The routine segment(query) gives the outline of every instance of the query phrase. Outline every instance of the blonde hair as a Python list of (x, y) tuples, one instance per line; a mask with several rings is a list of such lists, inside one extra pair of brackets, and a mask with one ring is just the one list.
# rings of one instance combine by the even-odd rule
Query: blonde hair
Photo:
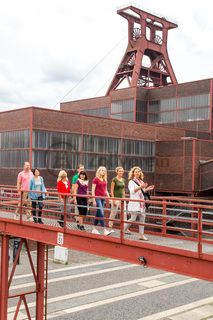
[[(103, 178), (103, 180), (107, 181), (107, 171), (106, 167), (102, 166), (101, 166), (97, 169), (96, 173), (96, 177), (101, 178)], [(104, 176), (101, 176), (100, 173), (101, 170), (105, 170), (105, 172)]]
[[(58, 175), (57, 182), (61, 180), (62, 180), (62, 176), (66, 175), (67, 177), (67, 172), (65, 170), (61, 170)], [(67, 178), (66, 178), (67, 180), (69, 179)]]
[(139, 178), (139, 179), (143, 180), (144, 176), (144, 175), (140, 167), (136, 166), (132, 168), (131, 169), (128, 175), (128, 179), (131, 180), (134, 178), (134, 173), (136, 169), (141, 171)]
[(123, 170), (124, 172), (124, 168), (120, 166), (119, 166), (115, 168), (115, 172), (118, 173), (119, 170)]

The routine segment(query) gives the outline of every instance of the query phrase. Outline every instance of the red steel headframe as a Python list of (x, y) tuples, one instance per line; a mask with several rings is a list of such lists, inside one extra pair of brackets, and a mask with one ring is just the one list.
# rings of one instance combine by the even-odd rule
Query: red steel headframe
[[(147, 87), (153, 87), (162, 86), (170, 84), (176, 84), (177, 82), (168, 54), (167, 47), (168, 30), (177, 27), (177, 24), (167, 20), (165, 17), (159, 17), (132, 6), (128, 6), (117, 11), (118, 14), (128, 20), (128, 43), (126, 51), (107, 91), (107, 95), (109, 95), (111, 91), (116, 89), (125, 79), (130, 87), (134, 87), (138, 86)], [(143, 61), (144, 56), (148, 59), (149, 65), (145, 65)]]

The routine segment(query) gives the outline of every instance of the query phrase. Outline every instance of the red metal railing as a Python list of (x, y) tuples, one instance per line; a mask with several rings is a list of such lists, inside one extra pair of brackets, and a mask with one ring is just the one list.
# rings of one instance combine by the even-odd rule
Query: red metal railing
[[(150, 235), (150, 243), (155, 243), (154, 240), (163, 238), (184, 240), (184, 246), (180, 243), (180, 247), (197, 253), (199, 257), (204, 252), (210, 252), (208, 245), (213, 245), (213, 201), (200, 199), (193, 199), (173, 197), (152, 197), (152, 200), (148, 201), (139, 200), (141, 202), (146, 202), (151, 205), (146, 213), (146, 219), (145, 223), (131, 222), (131, 227), (132, 235), (127, 237), (124, 231), (124, 224), (129, 221), (124, 219), (124, 202), (128, 203), (129, 198), (122, 199), (121, 206), (115, 219), (110, 219), (114, 223), (115, 234), (110, 235), (110, 239), (123, 243), (125, 241), (139, 241), (138, 232), (138, 227), (141, 225), (145, 227), (145, 233)], [(48, 192), (45, 200), (43, 200), (44, 206), (42, 210), (42, 218), (45, 227), (56, 227), (65, 233), (79, 230), (76, 229), (75, 217), (79, 216), (75, 213), (75, 206), (70, 195), (62, 194), (63, 198), (63, 204), (59, 200), (57, 192)], [(1, 215), (3, 219), (13, 219), (15, 223), (25, 224), (31, 222), (26, 220), (26, 211), (33, 208), (26, 208), (23, 199), (23, 192), (18, 196), (16, 189), (4, 186), (0, 186), (0, 199)], [(106, 198), (106, 205), (104, 209), (105, 213), (104, 218), (98, 218), (94, 216), (97, 208), (91, 205), (89, 207), (89, 214), (84, 219), (85, 226), (87, 226), (86, 231), (87, 236), (94, 237), (91, 233), (94, 219), (99, 220), (104, 220), (105, 224), (108, 226), (110, 212), (114, 209), (109, 205), (115, 198)], [(14, 214), (19, 204), (20, 210), (18, 220), (14, 220)], [(57, 223), (61, 216), (63, 217), (63, 225), (62, 227)], [(166, 246), (173, 247), (174, 242), (166, 242)], [(187, 245), (187, 241), (196, 244), (196, 248), (191, 245)], [(91, 195), (87, 195), (88, 203), (91, 199)], [(36, 228), (44, 226), (35, 224)], [(98, 228), (102, 233), (102, 227)], [(136, 202), (138, 200), (130, 200)]]

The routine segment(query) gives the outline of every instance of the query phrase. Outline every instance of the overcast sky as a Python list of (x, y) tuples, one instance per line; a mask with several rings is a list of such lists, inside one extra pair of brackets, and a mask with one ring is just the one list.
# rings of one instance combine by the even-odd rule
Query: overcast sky
[[(116, 13), (118, 7), (131, 3), (126, 1), (114, 0), (83, 0), (79, 1), (71, 0), (0, 0), (0, 111), (29, 106), (38, 106), (59, 109), (59, 101), (74, 100), (104, 95), (125, 51), (127, 43), (127, 21)], [(178, 28), (169, 31), (168, 51), (175, 73), (179, 83), (213, 77), (213, 20), (212, 16), (213, 8), (213, 0), (200, 1), (196, 0), (139, 0), (133, 4), (174, 20), (178, 23)]]

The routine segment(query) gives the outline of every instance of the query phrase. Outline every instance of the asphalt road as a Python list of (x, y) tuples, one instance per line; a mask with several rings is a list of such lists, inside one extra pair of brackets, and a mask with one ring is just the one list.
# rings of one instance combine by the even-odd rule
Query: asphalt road
[[(57, 264), (53, 262), (54, 251), (50, 249), (49, 254), (48, 291), (48, 315), (47, 319), (66, 320), (121, 320), (153, 320), (157, 319), (170, 320), (190, 320), (213, 319), (213, 283), (158, 270), (130, 264), (124, 262), (102, 258), (88, 254), (74, 251), (69, 251), (69, 261), (68, 265)], [(35, 285), (28, 260), (27, 254), (23, 251), (21, 255), (20, 264), (17, 268), (9, 293), (15, 293), (33, 289)], [(35, 319), (35, 295), (27, 295), (27, 301), (32, 319)], [(9, 300), (8, 316), (8, 320), (12, 320), (14, 315), (18, 299), (14, 298)], [(22, 302), (19, 314), (18, 320), (28, 319)], [(32, 252), (33, 259), (36, 263), (36, 253)]]

